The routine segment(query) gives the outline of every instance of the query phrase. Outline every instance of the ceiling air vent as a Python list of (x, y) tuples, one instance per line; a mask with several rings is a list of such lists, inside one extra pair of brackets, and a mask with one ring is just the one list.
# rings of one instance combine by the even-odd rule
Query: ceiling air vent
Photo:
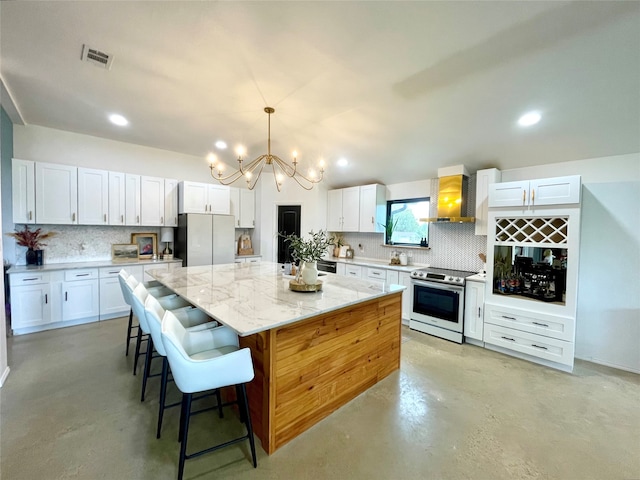
[(91, 64), (105, 69), (110, 70), (111, 65), (113, 60), (113, 56), (109, 54), (90, 47), (87, 45), (83, 45), (82, 54), (81, 60)]

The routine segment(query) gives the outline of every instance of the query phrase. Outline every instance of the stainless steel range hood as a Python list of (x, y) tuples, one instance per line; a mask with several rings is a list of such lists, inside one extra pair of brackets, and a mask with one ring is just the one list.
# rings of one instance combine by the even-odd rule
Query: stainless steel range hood
[[(475, 217), (468, 215), (468, 177), (464, 166), (451, 167), (438, 170), (439, 177), (437, 217), (425, 218), (420, 219), (421, 221), (445, 223), (471, 223), (475, 222)], [(444, 173), (449, 173), (453, 171), (462, 172), (451, 175), (441, 175), (441, 171)]]

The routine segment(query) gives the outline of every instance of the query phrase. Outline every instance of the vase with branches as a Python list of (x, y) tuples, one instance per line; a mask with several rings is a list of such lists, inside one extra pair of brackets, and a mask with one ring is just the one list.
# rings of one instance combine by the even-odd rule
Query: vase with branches
[(317, 261), (323, 257), (330, 246), (334, 245), (334, 237), (329, 237), (326, 231), (321, 230), (317, 232), (309, 231), (310, 238), (306, 239), (294, 234), (287, 235), (279, 234), (283, 237), (285, 242), (289, 242), (293, 259), (301, 262), (301, 267), (298, 272), (302, 271), (302, 280), (308, 284), (314, 284), (317, 280)]
[(16, 239), (19, 246), (23, 246), (28, 248), (26, 255), (26, 260), (27, 264), (42, 264), (42, 255), (35, 252), (42, 250), (40, 249), (48, 244), (43, 241), (56, 236), (58, 232), (43, 232), (41, 228), (30, 230), (28, 225), (24, 225), (24, 229), (19, 230), (17, 228), (15, 232), (7, 233), (7, 235)]

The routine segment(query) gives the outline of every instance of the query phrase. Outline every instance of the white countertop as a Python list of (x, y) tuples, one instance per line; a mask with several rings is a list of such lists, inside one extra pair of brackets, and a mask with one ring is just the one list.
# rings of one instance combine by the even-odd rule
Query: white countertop
[(405, 286), (384, 284), (332, 274), (319, 277), (324, 286), (320, 292), (296, 292), (289, 290), (289, 277), (282, 276), (280, 264), (268, 262), (242, 263), (179, 268), (168, 271), (151, 269), (148, 274), (223, 324), (229, 326), (241, 336), (246, 336), (328, 312), (404, 290)]
[(478, 273), (478, 274), (473, 275), (465, 278), (466, 281), (473, 281), (485, 283), (486, 281), (486, 274), (482, 274)]
[(77, 269), (108, 267), (124, 267), (134, 265), (139, 265), (144, 266), (156, 264), (175, 263), (182, 263), (181, 259), (174, 258), (170, 260), (143, 260), (121, 261), (114, 262), (110, 260), (100, 261), (77, 262), (45, 264), (40, 266), (31, 265), (13, 266), (7, 271), (8, 274), (21, 273), (39, 271), (51, 271)]
[(427, 265), (414, 264), (405, 266), (401, 265), (391, 265), (389, 260), (370, 259), (364, 258), (361, 259), (357, 258), (351, 259), (332, 257), (328, 257), (326, 260), (334, 261), (340, 263), (344, 263), (350, 265), (357, 265), (378, 268), (383, 268), (401, 271), (408, 272), (427, 266)]

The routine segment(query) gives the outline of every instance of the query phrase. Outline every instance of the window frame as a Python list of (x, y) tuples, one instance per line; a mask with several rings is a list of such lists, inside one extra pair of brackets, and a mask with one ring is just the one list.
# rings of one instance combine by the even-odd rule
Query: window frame
[[(429, 210), (431, 205), (430, 197), (417, 197), (415, 198), (389, 200), (387, 201), (386, 210), (386, 216), (387, 222), (390, 221), (392, 206), (398, 204), (406, 204), (424, 202), (429, 202)], [(402, 242), (394, 242), (393, 244), (389, 243), (389, 239), (386, 238), (386, 230), (385, 228), (384, 236), (385, 244), (390, 245), (398, 246), (417, 247), (424, 246), (419, 243), (421, 242), (416, 243)], [(421, 222), (426, 224), (427, 235), (426, 237), (428, 246), (429, 240), (429, 226), (428, 222)]]

